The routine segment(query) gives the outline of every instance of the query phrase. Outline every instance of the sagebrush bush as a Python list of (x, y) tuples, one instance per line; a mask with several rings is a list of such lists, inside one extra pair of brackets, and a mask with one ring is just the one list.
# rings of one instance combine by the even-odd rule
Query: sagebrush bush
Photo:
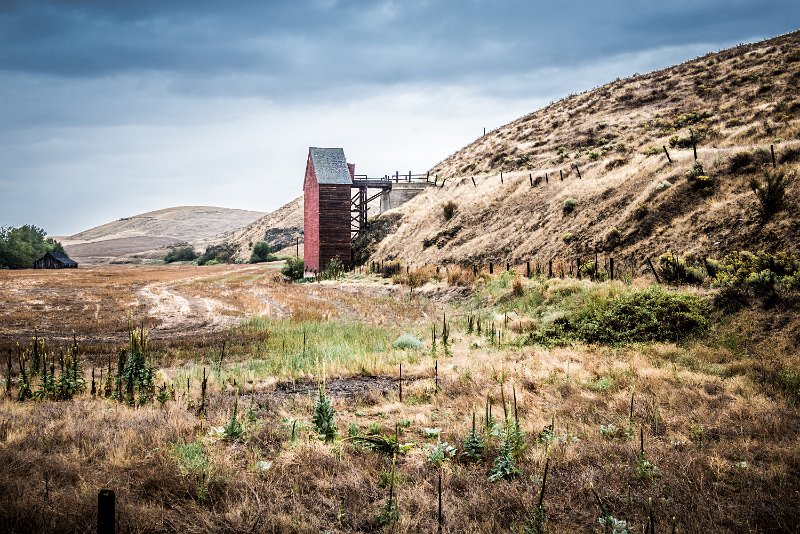
[(716, 267), (717, 271), (712, 286), (720, 288), (719, 297), (723, 303), (731, 304), (737, 301), (745, 301), (751, 297), (759, 299), (767, 303), (773, 303), (793, 292), (800, 290), (800, 258), (797, 254), (783, 253), (772, 254), (762, 251), (756, 252), (738, 251), (727, 255)]
[(442, 204), (443, 215), (446, 221), (452, 219), (457, 209), (457, 205), (452, 201), (449, 201)]
[(420, 349), (424, 346), (423, 342), (414, 336), (410, 334), (403, 334), (395, 340), (393, 344), (394, 348), (403, 350), (410, 349)]
[(577, 205), (578, 201), (571, 197), (564, 200), (562, 211), (565, 215), (573, 212)]
[(691, 168), (685, 174), (690, 185), (693, 189), (698, 190), (704, 189), (714, 186), (714, 179), (706, 174), (702, 164), (698, 161), (696, 161)]
[(294, 281), (301, 280), (304, 276), (304, 272), (305, 268), (303, 259), (299, 258), (288, 258), (284, 266), (281, 270), (281, 273), (289, 279)]
[(659, 259), (659, 271), (662, 279), (668, 282), (674, 283), (701, 284), (705, 278), (704, 268), (696, 263), (685, 258), (678, 257), (673, 254), (665, 253)]
[(568, 244), (574, 240), (574, 236), (572, 232), (566, 232), (562, 237), (563, 242), (567, 244)]
[(447, 276), (448, 284), (453, 285), (468, 287), (472, 286), (476, 282), (476, 277), (472, 269), (455, 266), (448, 269)]
[(763, 222), (769, 221), (773, 216), (784, 208), (786, 197), (786, 187), (794, 175), (778, 170), (765, 172), (765, 178), (763, 183), (755, 178), (751, 179), (749, 183), (750, 188), (756, 196), (758, 203), (758, 212)]

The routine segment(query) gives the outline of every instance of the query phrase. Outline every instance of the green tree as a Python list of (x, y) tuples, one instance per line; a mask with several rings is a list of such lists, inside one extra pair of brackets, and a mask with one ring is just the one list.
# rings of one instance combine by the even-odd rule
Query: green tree
[(16, 269), (32, 267), (33, 262), (48, 252), (64, 252), (63, 245), (51, 238), (47, 238), (44, 230), (33, 225), (25, 225), (20, 227), (0, 227), (0, 268), (7, 268)]

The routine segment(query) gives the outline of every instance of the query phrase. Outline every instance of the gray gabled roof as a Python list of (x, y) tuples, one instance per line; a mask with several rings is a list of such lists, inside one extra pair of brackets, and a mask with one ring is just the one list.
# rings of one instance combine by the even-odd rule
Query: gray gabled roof
[(326, 148), (310, 147), (309, 151), (312, 161), (317, 181), (320, 184), (335, 184), (348, 185), (352, 184), (352, 179), (349, 172), (344, 153), (342, 148)]
[(55, 259), (66, 265), (78, 265), (75, 261), (70, 258), (64, 253), (53, 251), (48, 253)]

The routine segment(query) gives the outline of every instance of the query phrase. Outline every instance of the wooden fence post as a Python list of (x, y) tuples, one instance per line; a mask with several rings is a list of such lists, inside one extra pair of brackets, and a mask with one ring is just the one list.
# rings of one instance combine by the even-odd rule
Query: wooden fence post
[(551, 278), (553, 277), (553, 263), (552, 256), (549, 260), (548, 267), (548, 277)]
[(491, 262), (489, 262), (489, 274), (493, 274), (493, 263)]
[(655, 277), (656, 278), (656, 282), (660, 284), (660, 279), (656, 270), (652, 263), (651, 259), (647, 256), (646, 261), (647, 263)]
[(663, 150), (667, 158), (669, 163), (672, 163), (672, 161), (668, 151), (665, 145), (662, 145)]
[(506, 267), (506, 272), (509, 272), (510, 270), (510, 263), (507, 262)]
[(610, 280), (614, 280), (614, 258), (612, 257), (610, 258), (609, 259), (609, 264)]
[(546, 184), (549, 183), (549, 177), (547, 172), (546, 171), (545, 176)]
[(532, 173), (529, 173), (530, 186), (533, 187), (533, 184)]
[(563, 177), (563, 172), (560, 168), (559, 170), (560, 175), (560, 179), (562, 182), (564, 178)]
[(774, 145), (770, 145), (771, 156), (773, 168), (776, 167), (776, 160), (775, 156)]
[(470, 179), (472, 179), (472, 182), (475, 187), (476, 187), (476, 183), (474, 177), (474, 176)]
[(105, 489), (99, 491), (98, 496), (97, 534), (113, 534), (116, 532), (115, 509), (115, 494), (113, 490)]
[(531, 276), (531, 264), (529, 259), (526, 263), (526, 274), (527, 278), (530, 278)]
[(504, 183), (503, 176), (503, 171), (501, 169), (500, 173), (501, 183), (502, 184)]
[(575, 169), (578, 175), (578, 178), (581, 179), (583, 179), (582, 178), (578, 165), (576, 164), (578, 163), (574, 164)]

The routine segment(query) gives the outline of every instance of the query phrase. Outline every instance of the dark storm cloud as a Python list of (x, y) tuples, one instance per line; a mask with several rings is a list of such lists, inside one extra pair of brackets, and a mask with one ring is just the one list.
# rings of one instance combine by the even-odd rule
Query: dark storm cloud
[(797, 2), (766, 1), (574, 2), (570, 4), (550, 2), (418, 1), (410, 0), (393, 2), (169, 2), (127, 2), (87, 1), (10, 3), (0, 14), (0, 69), (72, 77), (106, 76), (134, 71), (165, 71), (180, 77), (209, 79), (240, 73), (260, 79), (252, 90), (274, 96), (318, 91), (321, 85), (344, 85), (398, 83), (425, 80), (453, 81), (477, 73), (488, 77), (577, 61), (586, 62), (636, 49), (696, 42), (718, 42), (788, 31), (800, 12)]
[(57, 233), (69, 233), (122, 216), (178, 204), (213, 204), (261, 210), (274, 209), (300, 192), (297, 183), (308, 145), (346, 146), (364, 171), (381, 174), (397, 165), (422, 170), (471, 140), (484, 126), (493, 127), (529, 112), (548, 101), (624, 76), (666, 66), (716, 49), (793, 30), (800, 19), (800, 1), (672, 0), (668, 2), (594, 1), (405, 0), (387, 1), (304, 0), (224, 2), (205, 0), (105, 0), (0, 1), (0, 225), (35, 223)]

